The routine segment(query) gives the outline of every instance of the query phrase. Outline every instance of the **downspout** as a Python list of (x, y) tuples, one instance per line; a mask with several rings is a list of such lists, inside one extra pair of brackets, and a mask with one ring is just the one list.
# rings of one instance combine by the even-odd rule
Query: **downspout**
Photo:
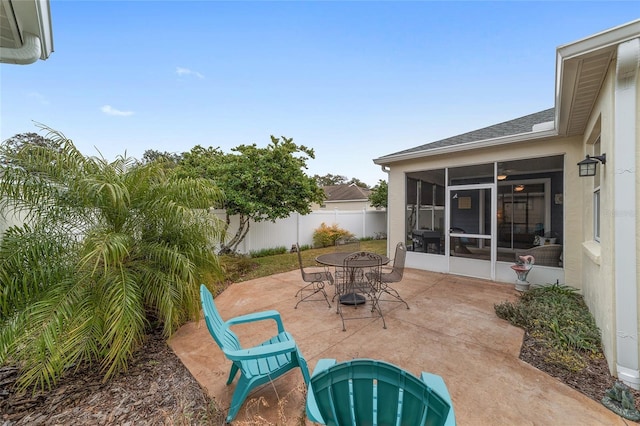
[[(388, 192), (387, 199), (386, 217), (387, 241), (387, 253), (391, 253), (390, 250), (391, 245), (390, 244), (389, 234), (390, 226), (390, 219), (391, 215), (389, 213), (389, 194)], [(381, 167), (382, 172), (386, 173), (387, 175), (387, 185), (389, 182), (389, 176), (390, 169), (384, 165), (379, 166)], [(404, 243), (404, 238), (403, 241)]]
[(637, 228), (637, 214), (636, 210), (637, 190), (636, 138), (638, 134), (637, 121), (638, 113), (636, 101), (638, 72), (640, 65), (640, 37), (618, 45), (615, 88), (614, 137), (614, 151), (613, 160), (615, 167), (613, 176), (614, 198), (614, 253), (616, 344), (616, 368), (618, 378), (633, 389), (640, 389), (638, 326), (638, 275), (637, 262), (638, 258), (636, 242)]
[(5, 63), (10, 63), (24, 65), (36, 62), (40, 57), (42, 52), (40, 39), (36, 35), (26, 32), (22, 34), (24, 43), (20, 48), (0, 48), (0, 62)]

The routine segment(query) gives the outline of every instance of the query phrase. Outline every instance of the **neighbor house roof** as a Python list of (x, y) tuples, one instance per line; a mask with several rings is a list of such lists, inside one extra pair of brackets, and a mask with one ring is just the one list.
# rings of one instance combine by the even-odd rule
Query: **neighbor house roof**
[(341, 185), (333, 185), (323, 186), (323, 190), (325, 194), (325, 201), (333, 202), (346, 201), (362, 201), (367, 200), (371, 190), (360, 187), (354, 184), (343, 184)]

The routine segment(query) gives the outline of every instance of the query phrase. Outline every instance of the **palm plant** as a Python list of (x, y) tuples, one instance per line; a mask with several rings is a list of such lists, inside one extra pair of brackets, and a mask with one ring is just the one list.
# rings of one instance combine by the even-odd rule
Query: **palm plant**
[(0, 209), (6, 214), (18, 212), (24, 216), (24, 225), (10, 227), (4, 234), (0, 243), (0, 365), (7, 362), (17, 363), (21, 367), (20, 386), (49, 389), (70, 368), (86, 362), (99, 362), (106, 380), (114, 374), (126, 369), (128, 360), (142, 341), (151, 324), (161, 324), (166, 338), (185, 320), (197, 318), (199, 311), (198, 287), (204, 273), (221, 272), (212, 247), (223, 239), (224, 224), (208, 213), (210, 207), (220, 205), (222, 195), (212, 182), (204, 179), (179, 178), (158, 162), (140, 164), (130, 158), (120, 157), (111, 162), (95, 157), (84, 157), (62, 133), (49, 129), (50, 145), (25, 144), (17, 149), (6, 144), (0, 150), (2, 161), (0, 189)]

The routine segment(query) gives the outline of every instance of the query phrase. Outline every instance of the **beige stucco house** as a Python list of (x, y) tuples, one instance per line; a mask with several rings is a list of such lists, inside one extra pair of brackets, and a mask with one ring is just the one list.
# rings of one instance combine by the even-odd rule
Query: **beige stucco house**
[(53, 51), (53, 40), (49, 0), (0, 0), (0, 63), (30, 64), (35, 62), (39, 59), (46, 60)]
[[(638, 176), (640, 133), (640, 19), (557, 48), (556, 57), (555, 107), (464, 134), (383, 156), (373, 161), (389, 173), (388, 232), (390, 248), (402, 240), (412, 249), (407, 255), (407, 265), (414, 268), (478, 277), (513, 284), (517, 276), (511, 268), (518, 254), (531, 253), (540, 259), (527, 276), (531, 284), (561, 283), (580, 289), (601, 330), (604, 350), (612, 374), (636, 389), (640, 388), (639, 312), (640, 304), (638, 286), (640, 248), (638, 243), (640, 188)], [(578, 165), (587, 155), (595, 165), (595, 175), (580, 177)]]

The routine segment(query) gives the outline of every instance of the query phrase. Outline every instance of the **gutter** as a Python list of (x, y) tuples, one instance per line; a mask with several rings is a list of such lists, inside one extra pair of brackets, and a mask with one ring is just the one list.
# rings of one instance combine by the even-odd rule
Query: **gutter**
[[(390, 224), (391, 224), (390, 220), (391, 216), (389, 213), (389, 196), (387, 193), (386, 219), (386, 227), (387, 237), (389, 234)], [(387, 184), (389, 181), (389, 177), (390, 169), (385, 165), (381, 165), (381, 171), (387, 174)], [(389, 238), (387, 238), (387, 253), (390, 254), (391, 252), (391, 243)]]
[(0, 48), (0, 63), (7, 63), (23, 65), (34, 63), (39, 59), (46, 61), (53, 51), (53, 38), (51, 14), (49, 0), (0, 0), (5, 11), (9, 26), (5, 31), (10, 31), (17, 44), (21, 43), (17, 48), (5, 47)]
[(33, 34), (24, 32), (23, 35), (24, 44), (18, 48), (0, 48), (0, 62), (5, 63), (10, 63), (24, 65), (33, 63), (40, 59), (42, 52), (41, 43), (39, 38)]

